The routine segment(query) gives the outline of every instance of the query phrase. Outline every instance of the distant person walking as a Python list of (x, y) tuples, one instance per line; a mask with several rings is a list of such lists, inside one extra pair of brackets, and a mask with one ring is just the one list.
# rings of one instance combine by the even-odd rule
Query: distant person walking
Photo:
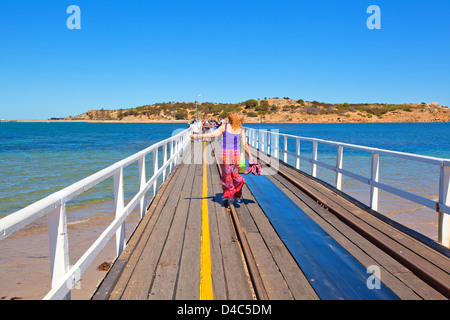
[(202, 125), (201, 127), (201, 122), (196, 120), (194, 120), (190, 127), (191, 131), (191, 135), (194, 134), (198, 135), (201, 131)]
[[(220, 156), (222, 161), (221, 166), (222, 175), (221, 178), (223, 193), (224, 204), (228, 207), (230, 203), (235, 198), (242, 198), (242, 188), (245, 182), (244, 178), (239, 173), (239, 162), (241, 151), (241, 135), (245, 136), (245, 132), (242, 127), (243, 117), (232, 111), (228, 116), (229, 124), (221, 125), (218, 129), (211, 133), (203, 134), (192, 134), (190, 138), (214, 138), (223, 135), (223, 139), (222, 143)], [(252, 158), (249, 147), (245, 138), (243, 138), (244, 144), (243, 148), (251, 160)]]

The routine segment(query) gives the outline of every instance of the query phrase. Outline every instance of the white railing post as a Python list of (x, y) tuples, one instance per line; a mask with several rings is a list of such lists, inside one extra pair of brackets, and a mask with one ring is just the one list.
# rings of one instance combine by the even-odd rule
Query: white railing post
[(174, 154), (173, 165), (176, 166), (178, 162), (178, 147), (179, 149), (178, 136), (175, 140), (174, 138), (173, 144), (174, 142)]
[(182, 155), (182, 154), (184, 150), (184, 137), (182, 134), (180, 137), (180, 148), (181, 150), (179, 156), (181, 159)]
[[(440, 170), (440, 176), (439, 199), (439, 204), (442, 204), (448, 207), (450, 206), (450, 165), (444, 165), (444, 160)], [(447, 247), (450, 247), (450, 214), (439, 211), (439, 219), (438, 240), (441, 244)]]
[(296, 141), (296, 169), (300, 170), (300, 139), (297, 138)]
[(180, 153), (181, 145), (181, 137), (179, 137), (177, 138), (177, 142), (176, 153), (177, 151), (176, 161), (177, 165), (179, 162), (181, 157)]
[(173, 164), (174, 162), (172, 158), (174, 154), (174, 143), (173, 145), (174, 140), (172, 138), (170, 141), (170, 157), (171, 161), (169, 166), (170, 168), (169, 172), (172, 172)]
[[(123, 176), (123, 167), (114, 174), (114, 187), (115, 209), (115, 219), (118, 219), (124, 208), (124, 199)], [(116, 232), (116, 252), (118, 258), (125, 247), (125, 220)]]
[[(51, 273), (52, 283), (52, 289), (56, 285), (69, 269), (69, 252), (66, 217), (65, 208), (65, 204), (62, 205), (51, 211), (48, 215), (49, 246), (50, 250)], [(69, 300), (71, 297), (70, 290), (65, 299)]]
[(251, 143), (250, 132), (249, 130), (245, 130), (245, 138), (248, 144), (250, 145)]
[[(143, 190), (146, 184), (145, 162), (145, 155), (144, 155), (138, 160), (139, 170), (139, 174), (140, 190)], [(141, 219), (145, 216), (146, 210), (145, 204), (146, 202), (146, 196), (144, 195), (140, 201), (140, 215)]]
[(265, 143), (264, 135), (265, 137), (264, 131), (261, 131), (261, 151), (264, 152), (265, 152), (265, 144), (264, 141)]
[(252, 146), (255, 147), (256, 147), (256, 130), (252, 129), (251, 128), (252, 132), (251, 130), (252, 134)]
[(271, 149), (272, 151), (271, 145), (272, 141), (271, 136), (271, 131), (267, 131), (267, 147), (266, 149), (267, 155), (271, 155)]
[[(167, 144), (166, 142), (163, 146), (163, 167), (166, 164), (167, 160)], [(163, 174), (163, 181), (167, 180), (166, 179), (166, 173), (167, 169), (164, 169)]]
[[(343, 146), (338, 146), (337, 149), (336, 163), (336, 167), (339, 169), (342, 169), (343, 165)], [(342, 190), (342, 173), (341, 173), (338, 171), (336, 171), (336, 187), (338, 190)]]
[(176, 149), (176, 163), (177, 165), (180, 161), (181, 155), (180, 156), (181, 142), (181, 138), (179, 137), (177, 138)]
[[(371, 182), (378, 182), (379, 178), (379, 154), (374, 152), (372, 154), (371, 175)], [(377, 211), (378, 209), (378, 191), (380, 190), (372, 185), (370, 187), (370, 206), (373, 210)]]
[(279, 159), (279, 133), (273, 133), (273, 135), (275, 138), (274, 151), (274, 155), (276, 159)]
[[(155, 175), (158, 170), (158, 149), (160, 148), (155, 148), (153, 151), (153, 168), (154, 168), (153, 172), (154, 172), (153, 176), (155, 176)], [(158, 189), (158, 179), (155, 179), (154, 186), (154, 196), (156, 196)]]
[(284, 136), (284, 151), (285, 149), (284, 154), (284, 162), (287, 163), (287, 136)]
[(258, 146), (261, 152), (263, 152), (264, 144), (263, 145), (264, 139), (262, 130), (258, 130)]
[(260, 142), (259, 144), (260, 139), (260, 137), (259, 139), (260, 134), (259, 130), (255, 130), (256, 136), (256, 149), (258, 149), (259, 151), (260, 147)]
[(312, 168), (312, 176), (315, 177), (316, 177), (317, 173), (317, 164), (314, 162), (317, 161), (318, 146), (318, 142), (315, 140), (313, 142), (313, 152), (312, 157), (313, 161)]

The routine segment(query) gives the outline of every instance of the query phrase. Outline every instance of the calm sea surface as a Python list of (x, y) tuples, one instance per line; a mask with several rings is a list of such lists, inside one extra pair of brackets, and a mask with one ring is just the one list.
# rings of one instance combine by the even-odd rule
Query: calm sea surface
[[(7, 215), (51, 194), (149, 146), (158, 141), (170, 137), (174, 130), (187, 128), (187, 124), (73, 123), (9, 123), (0, 123), (0, 215)], [(304, 137), (312, 137), (392, 150), (445, 158), (450, 158), (450, 123), (408, 123), (404, 124), (249, 124), (250, 127), (272, 130)], [(439, 167), (416, 162), (400, 160), (389, 157), (381, 157), (380, 181), (437, 200), (439, 176)], [(416, 205), (408, 206), (395, 197), (380, 192), (380, 210), (388, 215), (398, 217), (407, 216), (411, 223), (420, 222), (424, 214), (411, 218), (411, 211), (422, 212), (422, 207)], [(70, 202), (69, 207), (85, 207), (113, 199), (113, 185), (110, 179)], [(344, 149), (344, 168), (366, 177), (370, 177), (370, 154)], [(368, 204), (369, 187), (344, 177), (342, 190)], [(137, 192), (138, 170), (137, 164), (125, 169), (125, 185), (126, 197), (130, 198)], [(319, 160), (334, 165), (336, 161), (336, 148), (319, 144)], [(318, 177), (334, 185), (335, 173), (319, 168)], [(307, 156), (312, 154), (312, 143), (301, 143), (301, 153)], [(304, 161), (300, 168), (310, 174), (311, 166)], [(287, 146), (290, 151), (295, 152), (295, 141), (290, 139)], [(151, 163), (147, 167), (147, 177), (152, 176)], [(295, 163), (292, 157), (288, 157), (288, 162)], [(85, 210), (86, 215), (93, 214), (89, 210)], [(281, 139), (280, 146), (284, 145)]]
[[(101, 123), (12, 123), (0, 123), (0, 215), (9, 214), (76, 182), (159, 141), (170, 137), (174, 130), (187, 128), (187, 124), (135, 124), (125, 123), (121, 124)], [(103, 183), (70, 202), (71, 205), (80, 205), (99, 202), (113, 198), (113, 186), (111, 177)], [(125, 179), (125, 191), (129, 194), (138, 189), (133, 179), (138, 180), (138, 164), (127, 167), (124, 171)], [(152, 163), (147, 166), (147, 177), (152, 175)]]

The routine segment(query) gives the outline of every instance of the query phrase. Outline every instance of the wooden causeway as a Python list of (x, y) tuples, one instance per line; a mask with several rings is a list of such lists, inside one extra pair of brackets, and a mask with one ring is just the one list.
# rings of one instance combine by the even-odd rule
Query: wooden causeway
[[(204, 147), (202, 141), (195, 141), (184, 155), (182, 163), (174, 169), (153, 200), (145, 216), (132, 235), (125, 249), (118, 258), (92, 298), (116, 300), (179, 299), (251, 300), (256, 299), (287, 300), (303, 299), (314, 300), (320, 299), (307, 278), (247, 186), (243, 187), (243, 200), (239, 200), (230, 210), (223, 207), (219, 167), (216, 163), (204, 165), (202, 159)], [(447, 299), (445, 291), (431, 284), (406, 263), (381, 247), (355, 230), (355, 225), (359, 226), (394, 250), (423, 268), (444, 283), (450, 283), (450, 266), (448, 252), (435, 249), (389, 223), (378, 218), (366, 208), (339, 193), (333, 188), (293, 168), (280, 163), (280, 172), (268, 178), (312, 219), (365, 267), (375, 265), (380, 268), (382, 280), (400, 299)], [(211, 294), (202, 293), (201, 278), (204, 254), (209, 254), (209, 269), (212, 289)], [(203, 248), (202, 231), (209, 230), (208, 251)], [(207, 226), (202, 225), (202, 215), (207, 212)], [(264, 164), (264, 155), (258, 154)], [(346, 223), (347, 219), (355, 224)]]

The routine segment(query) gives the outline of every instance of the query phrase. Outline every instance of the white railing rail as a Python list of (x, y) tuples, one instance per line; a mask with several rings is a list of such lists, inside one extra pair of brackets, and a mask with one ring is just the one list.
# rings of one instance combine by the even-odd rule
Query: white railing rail
[[(70, 291), (79, 280), (83, 273), (105, 246), (114, 234), (116, 234), (116, 257), (120, 255), (125, 246), (125, 219), (139, 204), (141, 220), (144, 216), (146, 211), (145, 202), (145, 196), (153, 184), (153, 194), (157, 193), (158, 179), (162, 174), (162, 180), (166, 180), (167, 174), (179, 161), (189, 141), (189, 128), (169, 138), (154, 144), (147, 148), (57, 192), (1, 219), (0, 220), (0, 240), (2, 240), (35, 220), (48, 214), (48, 223), (51, 269), (52, 275), (52, 289), (43, 299), (70, 299)], [(103, 181), (113, 176), (114, 183), (115, 218), (100, 236), (73, 266), (69, 267), (69, 255), (65, 204), (70, 200)], [(139, 192), (124, 206), (123, 169), (137, 161), (139, 166)], [(153, 156), (153, 175), (147, 182), (146, 178), (145, 158), (150, 152)], [(158, 168), (158, 151), (161, 146), (163, 151), (163, 165)]]
[[(311, 175), (316, 178), (317, 172), (317, 166), (322, 167), (335, 172), (336, 176), (335, 180), (337, 189), (342, 191), (342, 175), (346, 176), (364, 183), (370, 186), (370, 207), (377, 212), (378, 208), (378, 191), (382, 190), (437, 211), (439, 215), (438, 241), (447, 247), (450, 247), (450, 159), (439, 158), (394, 151), (344, 143), (320, 139), (284, 134), (275, 131), (260, 130), (246, 127), (246, 133), (250, 145), (270, 155), (279, 159), (281, 153), (283, 153), (283, 161), (287, 164), (287, 156), (289, 155), (295, 158), (295, 167), (300, 170), (300, 161), (303, 160), (312, 164)], [(440, 168), (439, 185), (439, 197), (438, 201), (432, 200), (410, 192), (379, 182), (380, 166), (379, 159), (380, 155), (383, 155), (436, 165)], [(370, 178), (362, 176), (348, 170), (343, 169), (343, 151), (346, 148), (367, 152), (371, 154), (371, 174)], [(337, 147), (336, 156), (336, 165), (331, 165), (318, 160), (318, 148), (319, 144), (325, 144)], [(307, 141), (312, 142), (313, 146), (312, 151), (312, 157), (306, 157), (300, 153), (300, 141)], [(288, 150), (288, 138), (296, 140), (296, 148), (295, 152)], [(280, 137), (283, 137), (283, 147), (279, 147)]]

